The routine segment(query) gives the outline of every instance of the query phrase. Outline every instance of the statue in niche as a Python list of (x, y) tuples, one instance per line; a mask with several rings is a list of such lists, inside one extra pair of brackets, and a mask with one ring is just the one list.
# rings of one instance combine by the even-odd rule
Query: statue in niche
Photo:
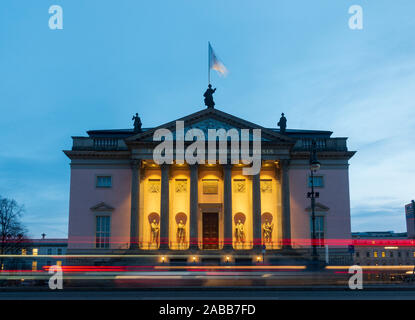
[(159, 225), (156, 219), (153, 219), (153, 220), (150, 225), (151, 227), (151, 237), (150, 242), (153, 244), (157, 244), (158, 246), (159, 233), (159, 229), (160, 231)]
[(240, 219), (239, 218), (238, 222), (235, 227), (235, 234), (236, 242), (240, 242), (243, 243), (245, 241), (245, 237), (244, 226)]
[(263, 230), (264, 242), (267, 243), (271, 242), (272, 238), (273, 224), (272, 224), (266, 219), (264, 224), (263, 225)]
[(185, 241), (186, 230), (185, 229), (185, 223), (184, 225), (183, 220), (180, 220), (177, 226), (177, 240), (178, 244), (183, 244)]

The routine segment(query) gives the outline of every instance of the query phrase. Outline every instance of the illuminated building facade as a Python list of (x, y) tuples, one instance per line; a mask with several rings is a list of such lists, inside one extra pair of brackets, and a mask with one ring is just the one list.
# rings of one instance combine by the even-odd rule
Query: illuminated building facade
[(415, 240), (408, 239), (406, 232), (400, 233), (396, 233), (392, 231), (376, 232), (357, 232), (352, 234), (354, 247), (353, 258), (355, 264), (365, 266), (388, 266), (411, 265), (415, 265)]
[[(207, 135), (208, 129), (261, 130), (261, 169), (259, 174), (251, 176), (243, 175), (242, 169), (248, 165), (241, 163), (189, 163), (156, 164), (153, 159), (153, 151), (160, 142), (152, 140), (157, 129), (164, 128), (175, 132), (176, 120), (154, 128), (88, 131), (85, 137), (73, 137), (73, 149), (64, 151), (71, 161), (71, 174), (68, 253), (129, 253), (148, 255), (173, 254), (189, 255), (189, 259), (195, 254), (247, 254), (258, 255), (265, 245), (267, 255), (291, 251), (308, 252), (310, 247), (311, 229), (311, 216), (310, 199), (306, 197), (310, 189), (310, 175), (309, 160), (312, 141), (316, 142), (321, 169), (315, 174), (314, 184), (320, 195), (316, 204), (316, 233), (321, 247), (329, 240), (342, 239), (337, 244), (330, 247), (332, 253), (347, 254), (347, 245), (344, 240), (351, 240), (348, 160), (355, 154), (347, 149), (346, 138), (334, 138), (331, 131), (300, 130), (288, 129), (281, 133), (279, 128), (265, 128), (216, 109), (208, 108), (177, 120), (184, 122), (184, 132), (196, 127)], [(229, 141), (228, 152), (232, 149)], [(186, 142), (185, 147), (192, 143)]]

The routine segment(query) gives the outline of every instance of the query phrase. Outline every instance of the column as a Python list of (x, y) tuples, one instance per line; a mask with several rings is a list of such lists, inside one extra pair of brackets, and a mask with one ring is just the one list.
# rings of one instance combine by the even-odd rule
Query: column
[(261, 201), (260, 178), (260, 174), (252, 176), (252, 198), (253, 226), (253, 230), (254, 248), (261, 248), (262, 243), (261, 234)]
[(138, 249), (138, 244), (139, 238), (138, 240), (139, 220), (139, 206), (140, 176), (141, 160), (133, 160), (131, 163), (132, 174), (131, 187), (131, 203), (130, 226), (130, 249)]
[(161, 167), (161, 199), (160, 214), (161, 216), (160, 221), (160, 249), (169, 249), (169, 175), (170, 165), (164, 163)]
[(287, 249), (291, 248), (291, 234), (290, 211), (290, 201), (289, 178), (289, 160), (281, 160), (280, 163), (280, 167), (281, 191), (282, 213), (282, 229), (283, 249)]
[(197, 164), (193, 165), (190, 165), (190, 245), (189, 249), (198, 249), (198, 165)]
[(223, 165), (224, 175), (224, 241), (224, 249), (232, 249), (232, 177), (231, 173), (232, 165), (228, 164)]

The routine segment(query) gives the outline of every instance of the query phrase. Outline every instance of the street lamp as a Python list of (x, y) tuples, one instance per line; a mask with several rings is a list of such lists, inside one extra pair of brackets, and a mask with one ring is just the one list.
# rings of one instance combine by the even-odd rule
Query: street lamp
[(316, 195), (318, 198), (318, 193), (314, 193), (314, 173), (316, 173), (320, 168), (320, 162), (317, 160), (316, 143), (314, 139), (312, 142), (312, 147), (310, 155), (310, 168), (311, 176), (310, 174), (311, 182), (311, 193), (309, 193), (311, 199), (312, 221), (312, 259), (313, 263), (318, 261), (318, 257), (316, 241), (316, 237), (315, 214), (315, 201)]

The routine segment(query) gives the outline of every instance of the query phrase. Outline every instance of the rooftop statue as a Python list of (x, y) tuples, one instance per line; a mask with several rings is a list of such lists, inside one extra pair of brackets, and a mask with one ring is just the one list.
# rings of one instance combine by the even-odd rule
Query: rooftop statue
[(205, 99), (204, 100), (205, 105), (209, 108), (214, 108), (215, 103), (213, 99), (213, 94), (216, 90), (216, 88), (214, 89), (212, 89), (211, 83), (210, 85), (209, 83), (208, 88), (204, 94)]
[(287, 120), (285, 116), (284, 117), (284, 112), (283, 114), (282, 112), (281, 117), (277, 125), (280, 127), (280, 132), (281, 134), (285, 134), (287, 125)]
[(135, 117), (134, 115), (132, 119), (134, 122), (134, 132), (137, 133), (141, 132), (143, 130), (141, 129), (142, 125), (141, 120), (139, 116), (138, 117), (138, 113), (136, 113)]

